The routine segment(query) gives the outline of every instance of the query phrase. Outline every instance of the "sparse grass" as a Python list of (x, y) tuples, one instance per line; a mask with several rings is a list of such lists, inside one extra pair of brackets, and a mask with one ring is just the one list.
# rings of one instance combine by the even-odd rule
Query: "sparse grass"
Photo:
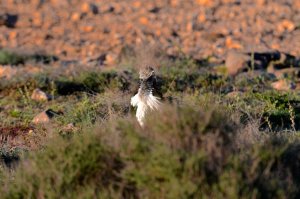
[(14, 65), (20, 64), (24, 63), (25, 59), (25, 57), (14, 53), (2, 50), (0, 52), (0, 64), (5, 65), (9, 65), (7, 64)]
[[(242, 74), (234, 79), (217, 73), (211, 68), (188, 58), (182, 58), (178, 60), (167, 60), (158, 70), (158, 81), (164, 100), (162, 111), (150, 114), (143, 129), (139, 126), (134, 117), (134, 109), (130, 107), (130, 98), (137, 91), (138, 81), (137, 70), (130, 68), (130, 61), (126, 70), (108, 70), (97, 72), (85, 72), (71, 76), (51, 76), (43, 74), (6, 81), (0, 79), (0, 105), (1, 133), (14, 131), (16, 136), (0, 140), (5, 144), (0, 150), (2, 161), (0, 170), (1, 184), (0, 193), (2, 198), (297, 198), (300, 193), (298, 189), (300, 176), (298, 171), (300, 146), (299, 139), (300, 120), (299, 97), (297, 93), (273, 91), (269, 86), (273, 79), (266, 75), (255, 75), (252, 70), (246, 74)], [(36, 114), (48, 108), (58, 111), (63, 111), (63, 115), (57, 116), (47, 125), (34, 125), (30, 122)], [(52, 100), (44, 102), (34, 102), (30, 96), (36, 87), (54, 96)], [(8, 172), (5, 160), (19, 163)], [(228, 95), (233, 91), (241, 91), (235, 95)]]
[(1, 49), (0, 50), (0, 64), (3, 65), (16, 65), (23, 64), (28, 61), (41, 62), (45, 64), (48, 64), (52, 62), (53, 61), (57, 61), (58, 59), (57, 57), (48, 55), (38, 54), (31, 54), (33, 55), (18, 53)]
[[(298, 148), (299, 142), (297, 137), (290, 141), (283, 138), (270, 137), (263, 143), (255, 143), (245, 148), (239, 148), (236, 143), (237, 135), (246, 133), (242, 131), (242, 125), (227, 116), (223, 108), (218, 105), (211, 104), (209, 109), (194, 106), (166, 107), (162, 112), (151, 115), (147, 121), (147, 125), (143, 130), (139, 127), (134, 118), (129, 117), (112, 120), (106, 123), (98, 122), (93, 130), (87, 129), (78, 134), (68, 138), (56, 137), (44, 150), (33, 153), (19, 166), (14, 175), (14, 183), (4, 179), (1, 191), (2, 198), (36, 198), (40, 197), (53, 198), (154, 198), (270, 198), (294, 197), (299, 194), (297, 189), (298, 183), (296, 166), (299, 158), (293, 163), (289, 158), (295, 154), (290, 152)], [(9, 175), (3, 174), (5, 179), (9, 179)]]

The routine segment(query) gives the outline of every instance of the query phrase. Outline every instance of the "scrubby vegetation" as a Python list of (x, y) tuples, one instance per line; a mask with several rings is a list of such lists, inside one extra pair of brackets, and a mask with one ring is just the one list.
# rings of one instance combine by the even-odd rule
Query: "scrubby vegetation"
[(55, 56), (51, 56), (42, 54), (33, 53), (35, 54), (30, 54), (18, 53), (0, 49), (0, 64), (3, 65), (16, 65), (23, 64), (27, 61), (30, 61), (41, 62), (45, 64), (48, 64), (53, 61), (57, 61), (59, 59)]
[[(196, 199), (201, 198), (255, 199), (300, 198), (300, 0), (164, 0), (0, 0), (0, 198), (41, 199), (121, 198), (128, 199)], [(149, 95), (153, 83), (153, 95), (161, 98), (161, 109), (147, 114), (142, 128), (136, 118), (136, 107), (131, 106), (131, 99), (142, 86)], [(153, 99), (153, 107), (160, 103)]]
[[(148, 119), (146, 129), (141, 129), (132, 117), (128, 117), (117, 119), (111, 119), (104, 123), (98, 121), (93, 128), (86, 127), (79, 133), (65, 137), (58, 136), (42, 150), (31, 154), (22, 161), (14, 174), (5, 173), (2, 182), (1, 194), (3, 198), (38, 198), (42, 196), (48, 198), (170, 198), (270, 198), (295, 197), (299, 195), (298, 188), (298, 170), (299, 158), (296, 152), (300, 147), (298, 138), (280, 135), (256, 135), (233, 118), (227, 116), (235, 114), (220, 105), (210, 104), (202, 108), (197, 103), (174, 108), (167, 106), (158, 117), (155, 113)], [(255, 136), (259, 136), (260, 140), (256, 140)]]
[[(3, 82), (0, 88), (2, 96), (0, 103), (1, 110), (0, 117), (1, 121), (2, 143), (0, 153), (2, 161), (0, 194), (2, 198), (296, 198), (300, 197), (299, 186), (299, 157), (300, 145), (298, 132), (299, 128), (299, 97), (297, 93), (273, 91), (269, 84), (274, 80), (265, 73), (258, 75), (251, 71), (233, 78), (222, 74), (222, 66), (212, 68), (187, 58), (172, 60), (158, 70), (159, 93), (163, 96), (163, 106), (161, 111), (151, 113), (147, 119), (145, 127), (141, 128), (136, 121), (133, 108), (130, 107), (130, 98), (136, 92), (138, 84), (138, 75), (136, 70), (126, 66), (126, 69), (86, 72), (72, 76), (41, 74)], [(35, 115), (47, 107), (63, 113), (55, 116), (50, 123), (43, 125), (33, 125), (31, 121)], [(52, 100), (44, 102), (36, 102), (29, 97), (36, 87), (54, 96)]]

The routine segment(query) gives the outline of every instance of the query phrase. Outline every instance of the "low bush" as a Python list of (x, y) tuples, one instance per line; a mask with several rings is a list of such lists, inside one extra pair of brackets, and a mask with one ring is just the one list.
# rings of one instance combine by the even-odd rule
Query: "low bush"
[(30, 154), (28, 158), (23, 157), (12, 179), (8, 174), (4, 174), (2, 182), (1, 193), (2, 198), (297, 198), (300, 194), (298, 189), (299, 183), (299, 145), (298, 138), (288, 139), (278, 136), (267, 137), (263, 143), (256, 142), (246, 147), (238, 144), (238, 138), (249, 135), (244, 126), (233, 118), (228, 117), (230, 110), (219, 105), (211, 104), (201, 108), (196, 104), (180, 106), (167, 106), (159, 112), (149, 114), (145, 128), (140, 127), (134, 118), (129, 116), (97, 123), (92, 130), (88, 128), (82, 132), (69, 137), (55, 137), (43, 150)]

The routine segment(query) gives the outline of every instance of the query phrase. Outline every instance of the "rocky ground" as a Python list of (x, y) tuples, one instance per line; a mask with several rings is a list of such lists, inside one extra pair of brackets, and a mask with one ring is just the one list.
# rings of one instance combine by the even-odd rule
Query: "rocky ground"
[(112, 64), (118, 58), (124, 47), (132, 47), (143, 43), (147, 45), (158, 43), (168, 55), (177, 56), (183, 53), (197, 59), (212, 57), (222, 61), (230, 49), (244, 52), (277, 50), (300, 57), (300, 3), (296, 0), (278, 0), (274, 1), (258, 0), (248, 0), (244, 1), (234, 0), (167, 0), (163, 1), (157, 0), (130, 0), (126, 1), (116, 0), (87, 1), (47, 0), (2, 0), (0, 4), (0, 32), (0, 47), (23, 52), (42, 52), (57, 56), (62, 60), (68, 60), (85, 61), (91, 59), (99, 58), (99, 64)]

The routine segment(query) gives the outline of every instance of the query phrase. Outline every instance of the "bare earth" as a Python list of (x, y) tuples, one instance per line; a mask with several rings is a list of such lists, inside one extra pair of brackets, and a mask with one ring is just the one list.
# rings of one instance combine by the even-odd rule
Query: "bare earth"
[(300, 0), (276, 0), (272, 1), (262, 0), (211, 0), (125, 0), (107, 0), (85, 1), (75, 0), (71, 1), (63, 0), (0, 0), (0, 48), (10, 49), (22, 52), (41, 52), (57, 56), (62, 60), (84, 61), (102, 56), (104, 60), (104, 64), (113, 65), (120, 54), (123, 47), (134, 46), (141, 43), (148, 44), (157, 43), (170, 55), (177, 56), (181, 53), (188, 55), (196, 59), (202, 59), (210, 56), (222, 61), (229, 50), (233, 49), (242, 52), (278, 50), (300, 57)]

